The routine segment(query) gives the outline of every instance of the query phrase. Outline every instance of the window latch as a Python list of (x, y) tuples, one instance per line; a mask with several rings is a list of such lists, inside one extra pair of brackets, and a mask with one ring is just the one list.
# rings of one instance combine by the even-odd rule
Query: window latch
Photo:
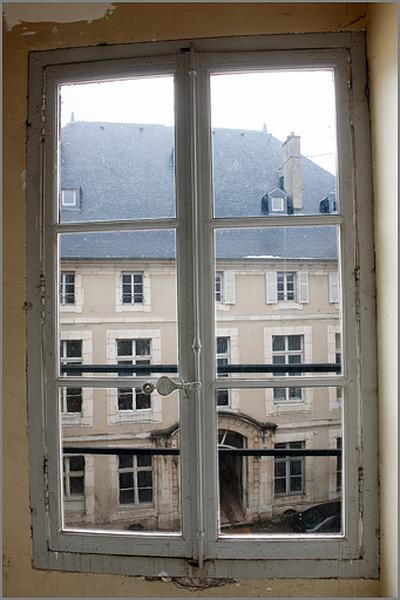
[(181, 379), (174, 380), (166, 376), (161, 376), (157, 381), (155, 385), (150, 382), (146, 382), (142, 387), (143, 392), (149, 396), (155, 389), (161, 396), (166, 396), (170, 394), (174, 391), (178, 389), (186, 390), (198, 390), (202, 387), (200, 382), (185, 382)]

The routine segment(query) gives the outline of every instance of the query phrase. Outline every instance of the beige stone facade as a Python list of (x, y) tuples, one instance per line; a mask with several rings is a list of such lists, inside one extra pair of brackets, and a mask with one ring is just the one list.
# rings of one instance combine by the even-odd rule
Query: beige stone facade
[[(302, 363), (332, 363), (339, 359), (341, 325), (338, 286), (333, 289), (332, 282), (337, 276), (337, 263), (333, 261), (287, 261), (283, 264), (268, 258), (217, 262), (220, 292), (216, 304), (216, 336), (224, 341), (219, 349), (218, 362), (235, 364), (274, 363), (277, 353), (285, 363), (294, 353)], [(75, 360), (86, 364), (115, 364), (125, 358), (133, 362), (145, 359), (154, 364), (177, 364), (177, 321), (176, 270), (173, 260), (92, 261), (62, 261), (60, 270), (75, 273), (75, 303), (60, 305), (61, 340), (82, 340), (82, 357)], [(341, 392), (335, 388), (270, 388), (261, 389), (232, 389), (220, 392), (217, 399), (219, 439), (221, 445), (262, 449), (290, 443), (308, 449), (336, 448), (341, 435)], [(64, 500), (66, 525), (82, 524), (109, 529), (180, 530), (180, 456), (154, 456), (141, 468), (133, 457), (127, 469), (128, 497), (121, 501), (121, 474), (123, 470), (116, 455), (85, 455), (84, 490)], [(253, 523), (291, 509), (303, 509), (315, 504), (340, 498), (340, 477), (337, 457), (303, 457), (294, 464), (289, 460), (277, 467), (273, 457), (224, 457), (220, 459), (221, 523), (229, 523), (230, 504), (234, 504), (237, 522)], [(129, 410), (120, 410), (118, 388), (96, 389), (83, 387), (81, 412), (62, 412), (63, 444), (94, 446), (179, 447), (179, 399), (177, 391), (163, 399), (155, 390), (149, 400), (128, 389)], [(140, 274), (140, 302), (122, 302), (122, 276), (128, 273)], [(276, 273), (289, 273), (293, 280), (293, 299), (284, 291), (284, 299), (273, 298), (268, 287)], [(118, 344), (123, 339), (134, 349), (129, 357), (118, 355)], [(140, 354), (140, 340), (146, 345), (146, 356)], [(142, 490), (140, 481), (147, 479), (148, 492)], [(273, 341), (279, 338), (280, 350), (275, 349)], [(294, 350), (289, 349), (289, 336), (294, 342)]]

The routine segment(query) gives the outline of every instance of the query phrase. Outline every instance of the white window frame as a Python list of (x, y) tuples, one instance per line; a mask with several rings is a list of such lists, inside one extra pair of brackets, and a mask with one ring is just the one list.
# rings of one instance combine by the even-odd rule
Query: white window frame
[[(280, 292), (277, 288), (277, 302), (296, 302), (298, 294), (296, 289), (297, 285), (297, 271), (277, 271), (277, 287), (278, 289), (279, 280), (280, 276), (283, 276), (283, 297), (279, 298)], [(288, 289), (288, 281), (290, 275), (293, 280), (293, 298), (288, 298), (288, 294), (290, 293)]]
[[(264, 357), (266, 364), (272, 364), (274, 353), (272, 349), (272, 344), (273, 336), (282, 336), (287, 337), (293, 335), (300, 335), (303, 339), (303, 346), (302, 351), (304, 363), (312, 363), (312, 326), (282, 326), (280, 327), (264, 327)], [(274, 391), (272, 387), (265, 389), (266, 405), (266, 415), (273, 415), (283, 413), (310, 413), (313, 408), (313, 387), (304, 387), (302, 384), (303, 390), (301, 399), (291, 401), (288, 397), (286, 400), (280, 400), (274, 399)], [(290, 386), (288, 384), (288, 377), (286, 377), (286, 385), (281, 387), (299, 387), (292, 384), (292, 381), (299, 381), (299, 377), (290, 377)], [(274, 376), (273, 380), (279, 385), (285, 378)]]
[[(142, 422), (147, 423), (151, 422), (158, 423), (162, 422), (162, 401), (160, 396), (155, 390), (151, 395), (151, 407), (146, 409), (118, 410), (118, 397), (117, 388), (113, 386), (108, 388), (106, 393), (107, 397), (108, 411), (108, 423), (111, 424), (131, 422), (136, 423)], [(118, 362), (117, 345), (117, 340), (126, 340), (151, 339), (151, 362), (155, 364), (161, 364), (161, 330), (157, 329), (122, 329), (120, 330), (107, 330), (106, 335), (106, 356), (107, 364), (115, 364)], [(143, 377), (137, 377), (138, 381), (137, 386), (132, 386), (132, 377), (129, 385), (124, 385), (125, 388), (132, 387), (136, 387), (140, 388), (143, 383)]]
[[(282, 197), (278, 197), (274, 196), (272, 197), (271, 198), (271, 211), (274, 212), (283, 212), (284, 210), (284, 198)], [(279, 205), (275, 204), (273, 204), (277, 202), (279, 202)]]
[[(84, 303), (84, 291), (82, 283), (82, 275), (81, 271), (77, 271), (76, 268), (68, 268), (68, 264), (64, 263), (61, 267), (60, 280), (60, 313), (81, 313), (83, 309)], [(75, 288), (75, 295), (73, 304), (67, 304), (63, 303), (62, 298), (62, 274), (68, 272), (74, 272), (75, 280), (74, 284)]]
[[(76, 280), (75, 271), (66, 271), (62, 270), (60, 276), (60, 305), (75, 305), (76, 301)], [(67, 294), (73, 294), (73, 302), (66, 302), (66, 298)], [(73, 285), (73, 292), (67, 292), (66, 289), (68, 285)], [(66, 281), (67, 276), (73, 275), (73, 283)]]
[[(131, 272), (123, 271), (121, 275), (122, 279), (122, 304), (133, 304), (140, 305), (144, 304), (144, 273), (139, 271), (133, 271)], [(129, 277), (130, 279), (129, 285), (131, 290), (130, 293), (131, 299), (129, 302), (125, 302), (124, 297), (124, 285), (126, 285), (124, 281), (124, 277)], [(135, 286), (137, 284), (135, 281), (135, 277), (140, 277), (140, 284), (141, 290), (140, 294), (142, 299), (139, 301), (135, 299), (135, 293), (136, 295)]]
[[(131, 269), (121, 269), (123, 270), (116, 269), (115, 274), (115, 308), (116, 312), (150, 312), (151, 308), (151, 281), (149, 269), (140, 270)], [(123, 303), (123, 287), (122, 283), (123, 279), (123, 274), (138, 274), (139, 272), (143, 277), (143, 303)]]
[(222, 304), (224, 301), (224, 272), (220, 270), (217, 270), (215, 276), (215, 299), (217, 304)]
[[(78, 208), (78, 194), (76, 189), (70, 188), (63, 188), (61, 191), (61, 206), (65, 208)], [(73, 194), (73, 201), (71, 202), (66, 202), (67, 194)]]
[[(306, 476), (305, 469), (305, 457), (299, 457), (288, 456), (284, 457), (274, 458), (274, 469), (277, 462), (285, 465), (285, 492), (277, 494), (275, 490), (275, 481), (277, 478), (274, 471), (274, 499), (286, 497), (301, 496), (305, 496), (306, 492), (305, 480)], [(301, 490), (297, 493), (291, 493), (291, 485), (290, 478), (291, 480), (290, 467), (291, 463), (296, 460), (299, 461), (302, 466), (301, 480), (302, 480)], [(275, 442), (274, 446), (281, 445), (283, 444), (285, 448), (293, 448), (292, 444), (296, 444), (300, 442), (304, 449), (306, 445), (306, 440), (301, 440), (298, 442)]]
[[(268, 577), (378, 577), (376, 530), (377, 526), (376, 457), (376, 383), (373, 322), (374, 316), (371, 192), (369, 169), (368, 118), (366, 101), (365, 48), (362, 33), (280, 36), (195, 41), (196, 52), (181, 52), (183, 42), (101, 48), (83, 48), (30, 54), (30, 124), (28, 146), (28, 258), (29, 266), (28, 299), (30, 307), (28, 328), (29, 342), (28, 379), (33, 545), (34, 566), (39, 568), (149, 575), (167, 571), (169, 575), (187, 575), (187, 558), (198, 562), (194, 573), (204, 576)], [(206, 351), (200, 359), (204, 374), (203, 388), (195, 388), (193, 408), (183, 412), (181, 443), (183, 457), (187, 449), (193, 449), (190, 468), (183, 458), (184, 497), (196, 498), (197, 513), (192, 513), (192, 503), (183, 500), (183, 527), (188, 535), (120, 536), (99, 536), (90, 532), (72, 534), (61, 529), (59, 518), (60, 446), (54, 429), (59, 417), (59, 403), (51, 401), (64, 383), (51, 359), (57, 337), (51, 316), (57, 312), (58, 291), (54, 275), (56, 251), (54, 239), (57, 233), (90, 229), (90, 225), (56, 224), (54, 201), (56, 187), (54, 162), (56, 154), (55, 114), (57, 103), (57, 84), (145, 73), (176, 73), (177, 105), (177, 140), (181, 150), (178, 189), (192, 190), (194, 219), (190, 243), (178, 236), (178, 265), (185, 281), (190, 281), (189, 265), (200, 265), (196, 273), (204, 279), (204, 288), (195, 287), (195, 301), (212, 317), (204, 324), (191, 306), (182, 316), (181, 347), (192, 347), (189, 323), (195, 323), (205, 348), (212, 348), (215, 341), (212, 235), (215, 227), (267, 225), (266, 217), (233, 220), (227, 219), (212, 220), (209, 170), (204, 166), (210, 164), (209, 115), (206, 105), (209, 73), (236, 70), (286, 68), (335, 68), (337, 86), (339, 167), (338, 192), (343, 204), (341, 215), (275, 216), (273, 226), (328, 224), (341, 226), (343, 296), (346, 324), (345, 354), (346, 368), (342, 376), (299, 378), (298, 384), (309, 387), (341, 383), (345, 389), (345, 396), (353, 400), (344, 406), (345, 486), (348, 498), (344, 516), (345, 534), (314, 538), (294, 537), (290, 542), (277, 538), (246, 540), (217, 535), (216, 504), (208, 503), (217, 486), (215, 389), (221, 385), (272, 388), (280, 379), (222, 380), (215, 378), (215, 363)], [(190, 382), (196, 375), (196, 361), (190, 356), (181, 356), (181, 375)], [(212, 225), (202, 230), (202, 248), (198, 242), (200, 218), (199, 197), (207, 204), (204, 222)], [(44, 205), (44, 228), (46, 254), (42, 262), (40, 238), (42, 224), (36, 219)], [(179, 227), (188, 224), (182, 196), (178, 194)], [(185, 428), (190, 411), (197, 426)], [(44, 343), (44, 354), (36, 352), (39, 339)], [(160, 227), (177, 226), (177, 221), (170, 220)], [(183, 289), (177, 305), (186, 305)], [(45, 164), (38, 151), (43, 140)], [(42, 166), (45, 171), (46, 186), (41, 185)], [(354, 436), (355, 428), (361, 415), (361, 427)], [(84, 385), (98, 383), (94, 377)], [(364, 467), (359, 480), (360, 459)], [(124, 377), (114, 384), (124, 386)], [(43, 103), (43, 81), (47, 92)], [(98, 224), (99, 229), (107, 229), (107, 224)], [(47, 378), (40, 377), (45, 367)], [(40, 397), (45, 401), (38, 407)]]
[[(143, 360), (147, 360), (150, 365), (152, 361), (152, 338), (136, 338), (128, 340), (127, 339), (121, 340), (117, 339), (116, 342), (117, 346), (116, 350), (117, 356), (117, 364), (123, 363), (126, 361), (132, 365), (137, 364), (139, 359), (141, 365)], [(147, 398), (149, 406), (145, 408), (141, 409), (137, 407), (137, 394), (139, 388), (135, 387), (129, 388), (121, 388), (117, 390), (117, 400), (118, 406), (117, 408), (119, 412), (132, 412), (140, 410), (151, 410), (152, 399), (150, 394)], [(119, 393), (120, 389), (125, 391), (129, 389), (132, 396), (132, 409), (121, 409), (119, 405)], [(132, 347), (132, 351), (130, 355), (122, 355), (118, 353), (118, 341), (129, 341)], [(137, 342), (141, 340), (145, 340), (149, 342), (149, 354), (142, 355), (137, 353)]]
[[(93, 424), (93, 389), (88, 387), (82, 387), (80, 383), (69, 385), (66, 380), (66, 385), (60, 388), (59, 392), (62, 404), (64, 405), (66, 388), (81, 388), (82, 396), (82, 409), (81, 413), (70, 413), (62, 411), (61, 415), (63, 427), (73, 427), (77, 426), (84, 427), (91, 427)], [(74, 362), (84, 364), (92, 364), (93, 351), (92, 332), (87, 330), (66, 330), (62, 327), (63, 323), (61, 318), (60, 322), (61, 328), (61, 341), (80, 340), (82, 344), (82, 353), (79, 360), (69, 359), (68, 362)]]
[[(328, 362), (332, 363), (336, 362), (337, 350), (337, 335), (341, 336), (341, 325), (327, 325), (327, 354)], [(343, 403), (343, 389), (339, 386), (333, 386), (329, 388), (329, 411), (336, 411), (341, 410)], [(343, 365), (343, 352), (341, 352), (341, 360)], [(341, 389), (341, 398), (338, 394), (338, 389)]]
[[(290, 357), (294, 355), (301, 357), (300, 363), (304, 361), (304, 352), (305, 342), (304, 335), (300, 334), (293, 334), (289, 335), (284, 335), (280, 336), (274, 335), (272, 337), (272, 362), (274, 362), (274, 358), (278, 356), (280, 357), (284, 357), (284, 363), (277, 363), (280, 364), (290, 364)], [(290, 396), (289, 389), (293, 386), (289, 386), (285, 388), (274, 388), (273, 394), (274, 396), (274, 402), (303, 402), (303, 397), (302, 388), (300, 388), (300, 397), (294, 397)], [(300, 346), (300, 350), (293, 350), (289, 348), (289, 337), (294, 337), (299, 338)], [(273, 348), (273, 343), (275, 337), (281, 337), (284, 341), (284, 349), (280, 351)], [(276, 398), (275, 392), (276, 389), (285, 389), (285, 399)]]
[[(77, 523), (81, 523), (83, 519), (86, 524), (94, 522), (94, 463), (93, 456), (86, 456), (84, 459), (84, 492), (82, 496), (67, 496), (63, 493), (63, 504), (68, 522), (73, 523), (75, 519)], [(63, 457), (68, 460), (74, 455), (67, 454)], [(63, 463), (63, 477), (65, 476), (64, 465)]]
[[(230, 269), (217, 269), (215, 273), (215, 303), (217, 311), (231, 311), (232, 306), (236, 304), (236, 272)], [(220, 282), (220, 286), (219, 301), (217, 298), (217, 276), (219, 276)]]
[[(154, 498), (154, 472), (153, 459), (151, 456), (151, 466), (138, 466), (137, 455), (132, 455), (132, 461), (133, 463), (131, 467), (121, 467), (119, 464), (119, 456), (118, 459), (118, 490), (119, 498), (118, 500), (119, 508), (146, 507), (153, 506)], [(138, 471), (150, 471), (152, 474), (152, 501), (140, 502), (139, 495)], [(132, 473), (133, 477), (134, 503), (121, 503), (120, 498), (120, 494), (121, 488), (119, 478), (120, 473)]]

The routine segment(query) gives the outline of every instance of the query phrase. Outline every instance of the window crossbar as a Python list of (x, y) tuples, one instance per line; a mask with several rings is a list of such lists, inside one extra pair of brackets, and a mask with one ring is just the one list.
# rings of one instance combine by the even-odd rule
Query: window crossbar
[[(324, 373), (328, 372), (341, 373), (341, 363), (296, 363), (294, 364), (236, 364), (218, 365), (217, 370), (218, 374), (231, 373), (303, 373)], [(146, 375), (153, 373), (177, 373), (178, 369), (177, 365), (158, 365), (154, 364), (150, 365), (103, 365), (61, 364), (60, 369), (62, 373), (69, 375), (87, 373), (108, 373), (129, 374), (138, 373)]]
[[(218, 447), (219, 452), (226, 455), (249, 456), (261, 457), (266, 456), (282, 457), (289, 456), (341, 456), (342, 450), (337, 448), (327, 449), (309, 449), (305, 448), (297, 449), (251, 449), (225, 448)], [(71, 454), (124, 455), (180, 455), (180, 449), (176, 448), (162, 448), (112, 447), (89, 447), (64, 446), (62, 451), (66, 454)]]

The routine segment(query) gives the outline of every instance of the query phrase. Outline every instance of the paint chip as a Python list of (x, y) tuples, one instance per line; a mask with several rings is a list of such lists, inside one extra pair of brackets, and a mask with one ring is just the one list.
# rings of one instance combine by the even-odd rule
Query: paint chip
[(46, 3), (24, 3), (10, 2), (3, 5), (4, 19), (7, 31), (11, 31), (15, 27), (23, 23), (36, 22), (46, 22), (67, 23), (83, 21), (90, 23), (95, 20), (107, 18), (116, 10), (116, 6), (111, 3), (67, 3), (50, 2)]

